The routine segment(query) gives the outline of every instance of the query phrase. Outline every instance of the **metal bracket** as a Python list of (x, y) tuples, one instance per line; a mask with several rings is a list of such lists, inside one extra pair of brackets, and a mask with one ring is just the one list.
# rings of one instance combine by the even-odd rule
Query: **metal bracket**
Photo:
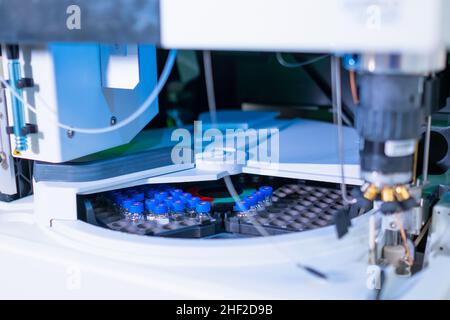
[[(25, 135), (34, 134), (38, 133), (38, 129), (37, 125), (33, 124), (26, 124), (25, 127), (22, 128), (22, 133)], [(14, 134), (14, 128), (11, 126), (7, 126), (6, 129), (7, 134), (10, 135)]]
[(21, 89), (34, 87), (34, 80), (31, 78), (22, 78), (16, 82), (18, 83), (16, 84), (17, 88)]

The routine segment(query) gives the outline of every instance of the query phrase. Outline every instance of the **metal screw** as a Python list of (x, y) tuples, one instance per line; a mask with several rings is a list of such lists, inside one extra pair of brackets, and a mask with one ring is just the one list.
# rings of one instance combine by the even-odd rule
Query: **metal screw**
[(396, 223), (395, 222), (391, 222), (390, 227), (394, 229), (397, 227)]
[(70, 140), (71, 139), (74, 137), (75, 132), (72, 130), (67, 130), (67, 136)]
[(110, 123), (111, 127), (112, 126), (116, 125), (117, 121), (117, 119), (114, 115), (112, 118), (111, 116)]

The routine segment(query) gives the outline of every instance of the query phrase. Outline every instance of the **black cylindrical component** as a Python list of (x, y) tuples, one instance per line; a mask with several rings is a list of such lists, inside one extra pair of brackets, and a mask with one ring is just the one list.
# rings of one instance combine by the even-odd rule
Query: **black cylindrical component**
[(365, 139), (376, 142), (381, 142), (389, 140), (398, 140), (417, 139), (421, 133), (422, 113), (422, 101), (423, 77), (403, 75), (387, 75), (367, 74), (360, 77), (360, 96), (361, 104), (357, 112), (357, 128), (359, 132)]
[(410, 140), (393, 141), (379, 142), (375, 142), (368, 140), (364, 140), (362, 143), (362, 149), (360, 154), (361, 169), (366, 172), (379, 172), (385, 174), (406, 173), (411, 171), (413, 162), (413, 155), (416, 145), (415, 140)]
[(7, 59), (11, 60), (15, 60), (19, 59), (19, 46), (14, 44), (8, 44), (10, 45), (6, 45), (6, 53)]
[(423, 77), (406, 75), (388, 75), (366, 74), (360, 77), (360, 95), (361, 103), (356, 115), (356, 126), (362, 140), (360, 152), (362, 176), (369, 182), (385, 184), (408, 183), (412, 176), (414, 151), (416, 147), (416, 142), (420, 135), (423, 116), (422, 101)]

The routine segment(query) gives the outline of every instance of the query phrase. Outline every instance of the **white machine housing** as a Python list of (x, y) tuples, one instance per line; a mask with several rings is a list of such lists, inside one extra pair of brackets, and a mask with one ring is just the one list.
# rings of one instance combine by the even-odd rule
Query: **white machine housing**
[(447, 0), (377, 0), (371, 1), (349, 0), (248, 0), (244, 1), (236, 0), (165, 0), (160, 2), (161, 26), (161, 42), (164, 47), (245, 50), (331, 52), (342, 52), (392, 54), (412, 54), (427, 55), (436, 53), (450, 45), (450, 30), (447, 17), (450, 13), (450, 6)]

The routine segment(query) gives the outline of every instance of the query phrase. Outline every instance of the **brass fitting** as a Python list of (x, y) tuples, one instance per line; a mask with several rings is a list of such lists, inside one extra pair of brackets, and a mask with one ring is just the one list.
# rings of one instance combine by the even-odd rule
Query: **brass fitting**
[(382, 190), (381, 197), (383, 202), (394, 202), (395, 200), (395, 196), (394, 189), (390, 187), (384, 187)]
[(395, 189), (396, 198), (400, 201), (400, 202), (408, 200), (411, 197), (409, 192), (407, 188), (404, 186), (397, 186)]
[(375, 185), (371, 184), (363, 194), (364, 198), (370, 201), (374, 201), (379, 193), (379, 190)]

